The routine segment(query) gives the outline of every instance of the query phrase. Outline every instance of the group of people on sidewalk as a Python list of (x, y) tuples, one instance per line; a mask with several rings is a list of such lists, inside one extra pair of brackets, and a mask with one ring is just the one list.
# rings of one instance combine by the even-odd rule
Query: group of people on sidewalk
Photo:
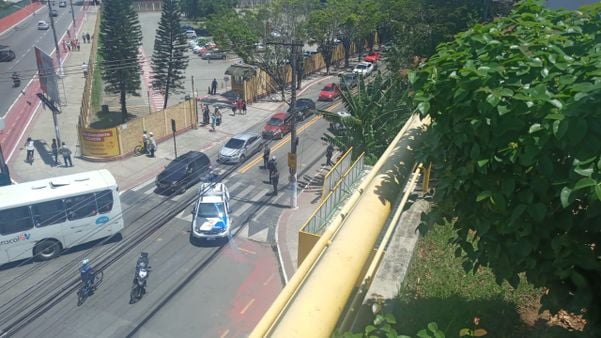
[[(52, 139), (51, 147), (51, 151), (53, 163), (53, 167), (59, 165), (58, 156), (62, 155), (64, 162), (64, 167), (73, 167), (73, 165), (71, 157), (72, 153), (71, 151), (63, 141), (61, 147), (59, 147), (56, 139)], [(25, 146), (27, 153), (26, 157), (26, 161), (31, 165), (33, 164), (35, 149), (35, 144), (32, 138), (28, 136)]]

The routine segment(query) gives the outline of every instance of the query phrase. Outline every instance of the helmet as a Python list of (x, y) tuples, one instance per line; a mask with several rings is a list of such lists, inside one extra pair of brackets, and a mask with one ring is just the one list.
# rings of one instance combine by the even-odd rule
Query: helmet
[(84, 267), (89, 265), (89, 259), (86, 258), (81, 261), (81, 266)]
[(149, 132), (149, 135), (151, 136), (155, 135), (151, 132)]
[(272, 156), (272, 160), (276, 160), (276, 156)]

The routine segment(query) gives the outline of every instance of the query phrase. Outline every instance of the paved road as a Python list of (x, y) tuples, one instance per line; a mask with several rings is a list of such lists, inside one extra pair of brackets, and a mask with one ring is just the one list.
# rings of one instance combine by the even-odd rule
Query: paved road
[[(3, 99), (0, 102), (0, 117), (4, 117), (22, 89), (34, 75), (37, 71), (34, 48), (36, 46), (48, 54), (51, 54), (54, 50), (54, 41), (51, 29), (45, 30), (37, 30), (37, 23), (40, 19), (49, 22), (48, 11), (48, 7), (44, 7), (38, 11), (36, 15), (31, 16), (18, 26), (19, 30), (12, 30), (8, 32), (0, 37), (0, 44), (9, 46), (16, 54), (16, 59), (10, 62), (4, 62), (0, 63), (0, 95)], [(55, 28), (59, 39), (66, 32), (67, 28), (72, 22), (72, 17), (69, 8), (60, 8), (56, 6), (59, 16), (54, 18), (55, 22)], [(18, 72), (21, 77), (21, 87), (17, 88), (12, 88), (12, 82), (10, 78), (12, 72)], [(82, 7), (74, 5), (74, 10), (78, 13)]]
[[(174, 331), (181, 337), (216, 336), (241, 336), (249, 332), (282, 287), (276, 256), (272, 248), (278, 216), (289, 204), (289, 195), (286, 190), (275, 197), (271, 195), (271, 187), (265, 183), (266, 173), (258, 167), (262, 161), (252, 158), (238, 168), (215, 164), (218, 170), (237, 169), (223, 181), (228, 185), (232, 198), (232, 220), (238, 235), (224, 247), (209, 245), (194, 246), (189, 241), (190, 207), (186, 204), (195, 194), (194, 188), (181, 195), (165, 197), (155, 193), (152, 180), (122, 194), (125, 224), (122, 240), (100, 245), (88, 245), (49, 262), (4, 267), (0, 272), (0, 322), (7, 323), (33, 306), (38, 301), (58, 290), (66, 281), (77, 279), (77, 264), (85, 255), (94, 262), (124, 247), (128, 241), (140, 236), (160, 218), (174, 210), (174, 216), (126, 254), (119, 258), (104, 271), (105, 279), (99, 291), (81, 307), (76, 307), (76, 296), (71, 294), (57, 304), (48, 312), (20, 331), (16, 336), (121, 337), (131, 334), (143, 337), (171, 337)], [(320, 139), (328, 124), (322, 118), (312, 117), (300, 125), (299, 172), (302, 181), (307, 181), (323, 163), (323, 143)], [(138, 304), (128, 305), (128, 296), (136, 257), (140, 251), (149, 251), (153, 270), (150, 280), (149, 292)], [(285, 140), (271, 143), (275, 153), (280, 160), (280, 168), (285, 172), (285, 157), (290, 144)], [(206, 152), (215, 160), (219, 144)], [(306, 92), (309, 97), (316, 97), (319, 85)], [(260, 124), (249, 127), (257, 132), (262, 128)], [(282, 189), (286, 179), (282, 173)]]

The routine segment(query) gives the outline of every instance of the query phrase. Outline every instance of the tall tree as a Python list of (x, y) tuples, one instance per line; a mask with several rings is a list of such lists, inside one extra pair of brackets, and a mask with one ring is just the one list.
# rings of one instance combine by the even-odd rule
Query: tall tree
[(318, 47), (317, 49), (322, 55), (326, 68), (326, 72), (329, 74), (332, 61), (333, 52), (337, 45), (336, 42), (339, 25), (338, 16), (331, 6), (325, 6), (310, 13), (306, 23), (306, 31), (310, 42), (316, 43)]
[(142, 33), (137, 14), (132, 5), (132, 0), (104, 0), (103, 5), (103, 13), (101, 18), (99, 38), (99, 52), (102, 57), (100, 64), (103, 79), (105, 83), (105, 92), (119, 94), (123, 122), (127, 122), (128, 116), (126, 101), (127, 95), (139, 95), (137, 91), (141, 88), (140, 68), (138, 61), (138, 50), (141, 45)]
[(561, 309), (584, 314), (595, 329), (601, 328), (601, 107), (601, 61), (598, 43), (601, 39), (601, 6), (575, 12), (548, 10), (531, 1), (523, 1), (510, 16), (485, 25), (477, 25), (451, 42), (440, 46), (435, 54), (411, 76), (415, 87), (419, 110), (433, 119), (421, 149), (424, 163), (432, 162), (437, 178), (433, 199), (434, 207), (425, 224), (433, 224), (444, 219), (453, 220), (456, 233), (454, 241), (461, 249), (456, 254), (464, 254), (466, 271), (477, 271), (479, 266), (490, 266), (499, 283), (505, 281), (516, 287), (522, 275), (535, 286), (549, 288), (543, 299), (543, 307), (554, 312)]
[[(285, 100), (285, 88), (287, 87), (289, 70), (287, 65), (291, 62), (291, 46), (281, 44), (296, 41), (304, 41), (305, 37), (303, 27), (304, 22), (311, 8), (318, 3), (314, 0), (309, 1), (299, 0), (276, 0), (255, 10), (221, 12), (221, 13), (212, 17), (209, 26), (216, 41), (219, 45), (230, 48), (240, 56), (245, 63), (255, 66), (266, 72), (272, 79), (277, 87), (272, 89), (282, 95), (282, 100)], [(254, 47), (259, 43), (264, 43), (264, 50), (259, 51)]]
[(186, 53), (187, 46), (185, 33), (180, 24), (181, 10), (177, 0), (165, 0), (163, 4), (161, 18), (157, 29), (152, 59), (153, 79), (152, 83), (154, 88), (158, 88), (164, 96), (163, 110), (167, 107), (168, 99), (171, 93), (180, 93), (184, 87), (185, 73), (189, 59)]

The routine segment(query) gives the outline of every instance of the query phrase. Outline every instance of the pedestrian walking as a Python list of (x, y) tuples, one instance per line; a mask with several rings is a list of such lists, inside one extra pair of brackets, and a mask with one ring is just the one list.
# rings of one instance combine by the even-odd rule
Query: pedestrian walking
[(203, 114), (203, 123), (204, 125), (208, 125), (210, 121), (210, 110), (208, 106), (209, 105), (205, 105), (204, 107)]
[(333, 164), (331, 160), (332, 156), (333, 156), (334, 148), (332, 144), (330, 143), (327, 148), (326, 151), (326, 165), (328, 166), (332, 166)]
[(73, 167), (71, 156), (72, 153), (70, 149), (66, 146), (65, 142), (62, 142), (62, 145), (60, 149), (59, 150), (60, 154), (64, 157), (63, 158), (65, 164), (65, 167)]
[(217, 82), (216, 78), (214, 78), (211, 84), (211, 93), (209, 94), (213, 95), (217, 94), (216, 93), (218, 83)]
[(216, 117), (215, 112), (213, 112), (210, 117), (211, 119), (211, 129), (212, 127), (211, 131), (213, 132), (215, 131), (216, 121)]
[(51, 148), (52, 155), (54, 160), (54, 165), (58, 165), (58, 145), (56, 139), (52, 139)]
[(91, 39), (90, 34), (88, 33), (86, 33), (86, 38), (88, 43), (90, 43)]
[(277, 170), (277, 161), (275, 156), (272, 156), (271, 160), (269, 160), (267, 164), (267, 168), (269, 172), (269, 182), (271, 185), (272, 181), (272, 176), (273, 172)]
[(63, 51), (66, 53), (68, 50), (67, 41), (63, 41)]
[(245, 100), (242, 100), (241, 104), (242, 110), (243, 115), (246, 115), (247, 111), (247, 105)]
[(34, 146), (34, 142), (31, 137), (28, 137), (28, 138), (25, 145), (27, 153), (26, 160), (26, 162), (29, 162), (31, 166), (33, 162), (33, 160), (35, 147)]
[(84, 75), (84, 78), (87, 78), (88, 70), (88, 65), (84, 62), (81, 67)]
[(157, 148), (157, 145), (152, 132), (150, 132), (149, 135), (148, 141), (149, 147), (150, 157), (155, 157), (155, 155), (154, 155)]
[(270, 181), (273, 186), (273, 195), (277, 195), (278, 191), (279, 176), (279, 172), (276, 167), (271, 173), (270, 176)]
[(71, 45), (71, 41), (69, 40), (67, 40), (65, 41), (68, 51), (71, 51), (72, 46)]
[(222, 121), (222, 114), (218, 108), (216, 106), (215, 111), (216, 125), (219, 126), (221, 125)]
[(78, 39), (75, 39), (75, 45), (77, 49), (77, 51), (80, 51), (80, 43)]
[(86, 36), (84, 32), (82, 35), (82, 40), (85, 44), (86, 42)]
[(263, 160), (264, 166), (263, 164), (263, 169), (268, 169), (268, 165), (270, 153), (270, 149), (268, 144), (266, 144), (264, 145), (263, 154)]
[(149, 144), (149, 138), (148, 134), (146, 130), (144, 130), (143, 133), (143, 148), (144, 153), (148, 154)]

